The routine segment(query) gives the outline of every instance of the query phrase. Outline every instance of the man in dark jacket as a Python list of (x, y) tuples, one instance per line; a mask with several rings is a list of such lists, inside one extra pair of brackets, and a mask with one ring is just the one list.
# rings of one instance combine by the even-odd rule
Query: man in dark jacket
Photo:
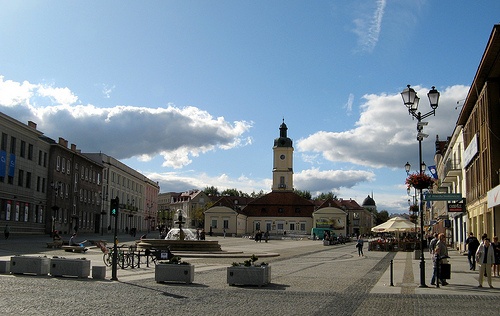
[(476, 264), (476, 259), (475, 255), (478, 248), (480, 244), (478, 240), (473, 234), (472, 232), (471, 232), (465, 243), (468, 250), (468, 259), (470, 267), (470, 270), (475, 270)]

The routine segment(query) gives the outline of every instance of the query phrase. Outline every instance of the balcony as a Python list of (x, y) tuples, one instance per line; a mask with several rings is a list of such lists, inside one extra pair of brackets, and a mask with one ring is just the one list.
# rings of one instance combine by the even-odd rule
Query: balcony
[(462, 176), (462, 168), (460, 162), (457, 162), (450, 159), (444, 165), (443, 175), (442, 182), (445, 183), (453, 183), (458, 182), (458, 178)]

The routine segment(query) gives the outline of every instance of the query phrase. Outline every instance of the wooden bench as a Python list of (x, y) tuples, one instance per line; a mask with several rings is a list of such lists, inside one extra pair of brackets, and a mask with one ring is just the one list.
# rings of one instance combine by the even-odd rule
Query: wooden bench
[(63, 246), (61, 247), (64, 251), (68, 252), (72, 252), (81, 253), (86, 251), (87, 249), (87, 248), (79, 246)]
[(52, 242), (47, 242), (47, 248), (61, 248), (63, 245), (63, 241), (61, 240), (57, 240)]

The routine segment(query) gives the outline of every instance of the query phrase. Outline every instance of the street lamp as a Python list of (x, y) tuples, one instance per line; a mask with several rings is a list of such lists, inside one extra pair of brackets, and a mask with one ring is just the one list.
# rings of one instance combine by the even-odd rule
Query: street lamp
[[(424, 114), (418, 111), (418, 106), (420, 98), (417, 95), (416, 91), (408, 85), (401, 93), (401, 95), (410, 115), (417, 119), (417, 138), (419, 145), (419, 158), (420, 174), (423, 174), (425, 170), (425, 165), (422, 160), (422, 140), (429, 135), (423, 133), (423, 127), (429, 123), (427, 122), (422, 122), (422, 120), (432, 115), (435, 115), (435, 110), (437, 109), (439, 100), (440, 93), (432, 85), (432, 89), (427, 94), (430, 104), (432, 110)], [(419, 193), (420, 197), (419, 202), (420, 224), (420, 238), (421, 242), (420, 265), (420, 287), (427, 287), (425, 280), (425, 262), (424, 253), (425, 241), (423, 232), (424, 230), (423, 207), (423, 197), (422, 188), (420, 188)], [(409, 173), (409, 168), (405, 164), (405, 169)]]

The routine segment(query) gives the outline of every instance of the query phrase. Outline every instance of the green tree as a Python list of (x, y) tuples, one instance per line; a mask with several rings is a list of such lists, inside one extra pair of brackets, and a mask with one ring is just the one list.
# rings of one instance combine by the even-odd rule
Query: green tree
[(295, 190), (294, 192), (298, 195), (308, 200), (311, 200), (312, 198), (310, 191)]
[(250, 195), (250, 197), (253, 198), (259, 198), (265, 195), (264, 191), (262, 190), (260, 190), (257, 194), (254, 190)]
[(389, 218), (389, 213), (385, 210), (383, 210), (380, 212), (375, 213), (376, 217), (376, 225), (382, 224), (382, 223), (386, 222)]
[(337, 200), (337, 196), (332, 192), (327, 192), (329, 193), (322, 193), (316, 197), (315, 196), (315, 200), (325, 200), (330, 199)]
[(218, 190), (219, 189), (213, 186), (207, 186), (203, 191), (206, 195), (211, 196), (218, 196), (220, 195)]

